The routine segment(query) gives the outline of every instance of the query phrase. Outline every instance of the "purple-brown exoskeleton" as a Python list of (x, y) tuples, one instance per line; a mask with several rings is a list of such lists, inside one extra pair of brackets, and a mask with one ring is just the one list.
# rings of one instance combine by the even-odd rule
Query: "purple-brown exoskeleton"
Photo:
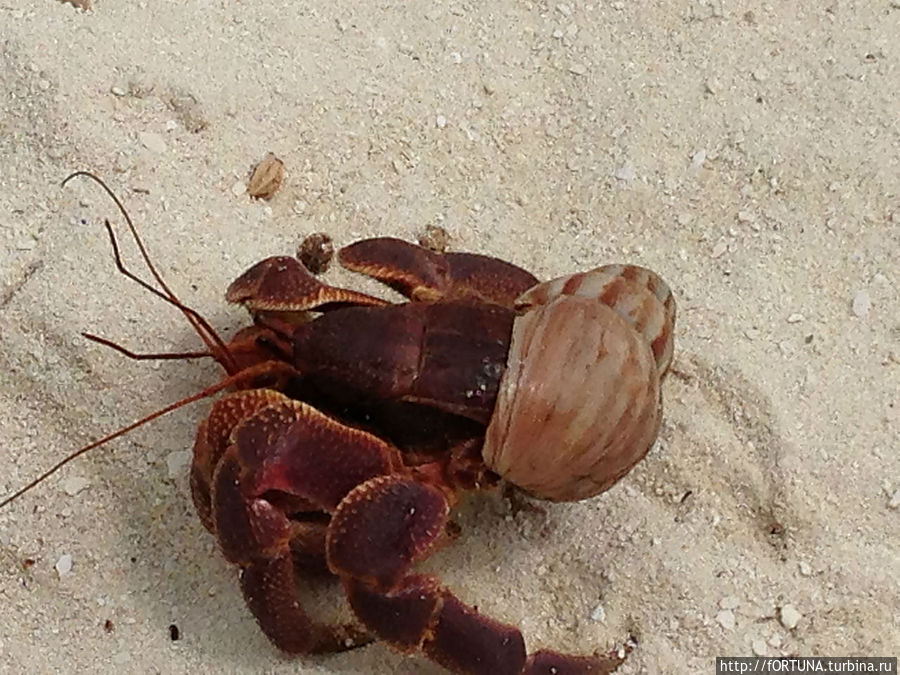
[[(520, 630), (483, 615), (461, 601), (434, 576), (416, 573), (412, 567), (446, 537), (449, 514), (461, 493), (509, 482), (533, 496), (556, 501), (587, 499), (607, 489), (642, 459), (657, 437), (661, 418), (660, 384), (672, 359), (675, 305), (668, 287), (654, 272), (636, 266), (612, 265), (541, 284), (527, 271), (495, 258), (465, 253), (436, 253), (398, 239), (380, 238), (357, 242), (339, 251), (341, 265), (384, 282), (410, 299), (400, 304), (321, 283), (292, 257), (273, 257), (258, 263), (230, 285), (227, 300), (245, 305), (256, 322), (228, 345), (240, 368), (255, 374), (252, 385), (220, 398), (197, 433), (191, 482), (197, 511), (229, 560), (241, 568), (242, 593), (266, 635), (282, 650), (299, 653), (338, 651), (374, 637), (406, 652), (420, 651), (452, 672), (476, 674), (609, 673), (622, 661), (618, 655), (572, 656), (544, 650), (528, 656)], [(326, 570), (340, 579), (359, 624), (337, 625), (316, 624), (304, 611), (301, 600), (302, 576), (308, 570)]]

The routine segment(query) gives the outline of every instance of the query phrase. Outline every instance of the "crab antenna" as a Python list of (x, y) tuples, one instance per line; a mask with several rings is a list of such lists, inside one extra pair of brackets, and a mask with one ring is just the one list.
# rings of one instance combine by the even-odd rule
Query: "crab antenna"
[(81, 335), (88, 340), (101, 344), (114, 350), (133, 360), (179, 360), (214, 357), (214, 354), (208, 351), (171, 353), (136, 353), (111, 340), (82, 331)]
[(115, 232), (109, 220), (105, 220), (104, 225), (108, 234), (116, 266), (119, 272), (145, 289), (166, 302), (174, 306), (185, 314), (192, 326), (210, 350), (211, 354), (223, 367), (229, 375), (235, 374), (239, 369), (228, 348), (207, 321), (195, 310), (183, 304), (177, 297), (166, 295), (126, 268), (122, 260), (121, 252)]
[(196, 332), (214, 355), (219, 354), (216, 358), (230, 375), (236, 374), (238, 368), (227, 346), (218, 334), (200, 314), (182, 303), (168, 286), (156, 268), (134, 223), (121, 201), (103, 180), (88, 171), (76, 171), (65, 178), (62, 182), (63, 187), (72, 179), (79, 176), (89, 178), (98, 184), (108, 194), (122, 214), (133, 238), (148, 269), (165, 293), (161, 292), (126, 269), (122, 261), (115, 235), (109, 222), (105, 222), (113, 247), (117, 267), (120, 272), (146, 289), (178, 308), (185, 316)]
[(0, 502), (0, 510), (58, 471), (63, 467), (80, 456), (172, 411), (199, 400), (212, 396), (226, 388), (237, 385), (246, 380), (250, 380), (261, 375), (277, 375), (280, 370), (282, 375), (289, 375), (297, 373), (291, 366), (285, 363), (276, 361), (262, 363), (225, 378), (218, 383), (156, 411), (127, 426), (120, 429), (72, 453), (57, 463), (20, 489)]

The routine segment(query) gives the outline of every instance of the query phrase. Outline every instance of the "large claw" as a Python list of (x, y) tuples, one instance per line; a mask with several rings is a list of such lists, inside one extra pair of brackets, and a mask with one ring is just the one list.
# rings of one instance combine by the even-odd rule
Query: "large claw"
[(537, 283), (537, 279), (527, 271), (509, 263), (491, 257), (467, 253), (452, 253), (440, 254), (399, 239), (383, 237), (364, 240), (345, 247), (338, 253), (341, 265), (348, 269), (373, 277), (415, 300), (430, 301), (441, 299), (473, 298), (509, 307), (520, 294)]

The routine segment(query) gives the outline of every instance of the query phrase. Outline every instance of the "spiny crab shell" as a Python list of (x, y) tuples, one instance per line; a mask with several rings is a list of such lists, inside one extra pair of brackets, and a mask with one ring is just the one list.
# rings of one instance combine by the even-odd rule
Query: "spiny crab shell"
[(670, 289), (655, 273), (642, 267), (627, 265), (607, 265), (588, 272), (566, 276), (534, 286), (514, 302), (520, 313), (514, 323), (508, 359), (482, 453), (488, 467), (533, 496), (555, 501), (581, 500), (602, 493), (626, 473), (647, 453), (658, 435), (662, 414), (660, 383), (672, 359), (675, 304)]

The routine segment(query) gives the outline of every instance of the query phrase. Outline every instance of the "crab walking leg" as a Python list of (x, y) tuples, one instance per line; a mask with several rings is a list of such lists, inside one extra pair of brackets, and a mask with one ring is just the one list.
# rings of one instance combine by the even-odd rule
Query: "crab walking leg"
[(580, 657), (542, 650), (527, 658), (523, 637), (518, 629), (481, 614), (474, 608), (463, 603), (434, 576), (409, 573), (412, 563), (430, 554), (448, 523), (449, 505), (440, 489), (401, 475), (375, 477), (353, 489), (339, 505), (330, 524), (326, 542), (330, 569), (341, 576), (352, 608), (360, 620), (381, 639), (398, 649), (410, 652), (421, 650), (431, 659), (453, 672), (468, 675), (606, 674), (612, 672), (623, 660), (614, 656)]
[(388, 237), (361, 240), (340, 250), (339, 259), (343, 267), (372, 277), (390, 286), (411, 299), (419, 301), (433, 301), (441, 299), (473, 298), (510, 307), (518, 296), (539, 282), (536, 278), (524, 269), (498, 259), (472, 253), (452, 253), (440, 254), (402, 240)]
[[(397, 450), (373, 436), (344, 426), (311, 407), (271, 391), (262, 395), (256, 392), (241, 392), (219, 402), (204, 431), (208, 455), (194, 460), (202, 479), (205, 466), (215, 464), (209, 488), (209, 519), (225, 558), (240, 566), (242, 594), (263, 631), (276, 646), (289, 653), (338, 651), (367, 643), (371, 637), (356, 625), (332, 625), (315, 622), (304, 612), (300, 600), (301, 568), (312, 566), (323, 558), (324, 538), (320, 524), (295, 519), (298, 513), (330, 513), (353, 487), (375, 476), (393, 472), (403, 466)], [(232, 419), (247, 414), (233, 425), (223, 422), (232, 409)], [(217, 449), (225, 437), (226, 448), (219, 457)], [(267, 401), (261, 405), (255, 398), (261, 396)]]

